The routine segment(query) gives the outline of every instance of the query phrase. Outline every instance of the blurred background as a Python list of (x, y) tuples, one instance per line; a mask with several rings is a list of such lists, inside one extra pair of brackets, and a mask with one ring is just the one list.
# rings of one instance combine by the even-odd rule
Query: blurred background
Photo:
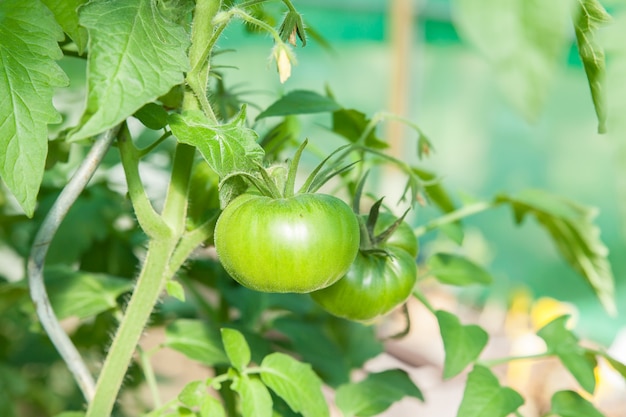
[[(248, 97), (262, 107), (277, 99), (281, 93), (302, 88), (323, 93), (327, 86), (341, 105), (357, 108), (370, 116), (383, 109), (397, 113), (417, 123), (434, 145), (434, 153), (420, 164), (438, 174), (459, 205), (463, 199), (489, 199), (501, 192), (512, 194), (527, 188), (540, 188), (598, 209), (596, 223), (601, 227), (601, 237), (610, 250), (610, 259), (616, 279), (619, 317), (608, 317), (583, 280), (565, 264), (542, 229), (530, 218), (520, 227), (515, 226), (510, 209), (503, 207), (466, 219), (466, 251), (473, 259), (487, 267), (496, 279), (489, 295), (506, 302), (516, 290), (524, 289), (536, 297), (549, 296), (573, 303), (580, 311), (577, 330), (581, 336), (609, 345), (626, 320), (624, 308), (626, 298), (624, 220), (624, 189), (619, 187), (626, 175), (626, 164), (620, 154), (624, 139), (617, 134), (598, 134), (596, 117), (585, 73), (572, 36), (570, 50), (564, 52), (545, 92), (545, 102), (530, 123), (510, 101), (497, 81), (493, 66), (461, 36), (454, 23), (450, 0), (343, 0), (298, 0), (296, 4), (308, 24), (329, 43), (331, 50), (310, 37), (306, 47), (296, 49), (298, 62), (286, 84), (279, 83), (274, 64), (268, 60), (271, 42), (268, 36), (250, 34), (239, 25), (232, 25), (219, 47), (237, 50), (228, 54), (228, 61), (236, 63), (237, 69), (224, 69), (227, 86), (241, 83), (241, 89), (250, 91)], [(404, 159), (416, 160), (416, 134), (398, 124), (385, 123), (378, 134), (391, 143), (395, 153)], [(315, 145), (331, 147), (338, 139), (328, 131), (330, 116), (303, 116), (303, 131)], [(402, 180), (387, 172), (378, 185), (385, 192), (404, 186)], [(416, 226), (437, 214), (428, 208), (419, 208), (411, 213), (410, 220)], [(447, 244), (442, 236), (428, 235), (422, 243), (423, 250)], [(462, 294), (472, 300), (485, 300), (486, 294), (470, 288)]]

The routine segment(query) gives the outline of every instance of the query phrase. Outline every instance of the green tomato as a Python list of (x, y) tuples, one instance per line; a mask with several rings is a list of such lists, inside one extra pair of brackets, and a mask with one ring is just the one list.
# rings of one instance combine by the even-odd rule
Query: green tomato
[(292, 197), (276, 199), (260, 195), (244, 194), (229, 204), (219, 217), (215, 231), (215, 244), (219, 259), (226, 270), (236, 281), (251, 289), (266, 292), (285, 292), (306, 293), (329, 286), (345, 275), (356, 256), (359, 246), (359, 228), (357, 219), (350, 207), (338, 198), (323, 194), (298, 194)]
[[(392, 235), (384, 242), (383, 247), (388, 247), (392, 246), (402, 249), (407, 252), (416, 259), (419, 249), (418, 242), (410, 225), (403, 221), (396, 229)], [(394, 223), (398, 219), (393, 215), (386, 212), (380, 212), (374, 229), (374, 234), (377, 235), (385, 230)], [(363, 216), (363, 221), (367, 222), (367, 215)]]
[(394, 246), (386, 246), (386, 254), (377, 252), (360, 252), (346, 275), (336, 283), (326, 288), (310, 293), (313, 300), (330, 313), (337, 316), (357, 321), (369, 321), (386, 314), (407, 300), (416, 282), (417, 274), (417, 266), (414, 258), (407, 252)]

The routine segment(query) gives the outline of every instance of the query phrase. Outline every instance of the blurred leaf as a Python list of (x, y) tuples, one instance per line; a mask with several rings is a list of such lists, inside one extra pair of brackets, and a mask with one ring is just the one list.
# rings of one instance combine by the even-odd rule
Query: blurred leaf
[(363, 380), (359, 382), (342, 385), (337, 389), (335, 399), (337, 405), (345, 417), (357, 416), (366, 417), (377, 415), (388, 409), (394, 403), (400, 400), (406, 396), (410, 396), (424, 401), (422, 393), (405, 371), (398, 369), (393, 369), (377, 373), (371, 373)]
[(303, 360), (311, 364), (315, 370), (326, 383), (334, 387), (347, 382), (350, 380), (350, 367), (347, 361), (347, 357), (336, 342), (330, 338), (320, 321), (314, 322), (301, 318), (285, 316), (274, 321), (273, 325), (275, 329), (288, 337), (291, 342), (294, 351), (301, 356)]
[(584, 66), (590, 88), (593, 101), (598, 120), (598, 133), (606, 133), (606, 121), (607, 115), (605, 89), (604, 81), (606, 66), (604, 49), (596, 42), (595, 36), (599, 28), (610, 21), (610, 16), (606, 11), (598, 0), (578, 0), (577, 15), (574, 22), (576, 38), (579, 54)]
[(132, 290), (133, 284), (130, 280), (99, 274), (86, 273), (81, 271), (75, 271), (62, 267), (52, 267), (45, 270), (45, 282), (51, 303), (57, 316), (61, 319), (73, 316), (83, 319), (91, 317), (118, 306), (116, 299), (124, 293)]
[(256, 117), (257, 120), (267, 117), (278, 116), (283, 116), (299, 114), (307, 114), (327, 112), (333, 112), (342, 108), (332, 99), (309, 90), (295, 90), (288, 93), (273, 103)]
[(593, 209), (579, 205), (569, 200), (538, 190), (527, 190), (514, 196), (499, 195), (496, 199), (496, 203), (507, 203), (511, 205), (517, 224), (521, 223), (526, 215), (533, 214), (537, 220), (551, 236), (559, 251), (568, 263), (585, 278), (587, 282), (595, 292), (602, 304), (609, 314), (616, 314), (614, 295), (614, 279), (608, 259), (608, 250), (599, 237), (599, 228), (592, 222), (597, 212)]
[(318, 376), (314, 373), (309, 364), (302, 363), (287, 355), (277, 352), (265, 357), (261, 364), (261, 380), (288, 404), (293, 411), (301, 413), (303, 417), (326, 417), (330, 415), (327, 404), (321, 389), (322, 384)]
[(222, 328), (221, 331), (222, 340), (226, 354), (234, 368), (240, 371), (244, 370), (250, 362), (251, 356), (250, 348), (242, 333), (235, 329), (229, 328)]
[(85, 413), (80, 411), (66, 411), (64, 412), (63, 412), (54, 416), (55, 417), (85, 417)]
[[(364, 113), (353, 109), (341, 109), (332, 113), (332, 131), (354, 143), (358, 141), (366, 129), (368, 128), (371, 121)], [(364, 144), (368, 147), (376, 149), (384, 149), (390, 146), (375, 135), (375, 129), (372, 129), (365, 138)]]
[(183, 82), (184, 72), (188, 70), (188, 60), (186, 54), (189, 38), (183, 27), (166, 19), (150, 0), (112, 0), (107, 2), (90, 2), (80, 9), (80, 24), (89, 31), (88, 80), (87, 105), (80, 124), (70, 136), (70, 140), (77, 140), (90, 137), (116, 125), (134, 113), (146, 103), (151, 102), (170, 91), (172, 87)]
[(142, 124), (150, 129), (154, 130), (158, 130), (164, 128), (167, 124), (168, 113), (162, 106), (152, 102), (150, 102), (143, 106), (133, 114)]
[(219, 400), (210, 395), (205, 395), (202, 400), (200, 407), (199, 417), (226, 417), (226, 413), (222, 404)]
[(325, 326), (328, 330), (331, 337), (337, 344), (341, 350), (343, 358), (346, 360), (350, 368), (355, 369), (361, 368), (366, 362), (384, 351), (383, 343), (378, 339), (375, 326), (366, 326), (358, 323), (328, 315), (327, 322)]
[(462, 286), (475, 284), (490, 285), (493, 280), (491, 276), (485, 269), (466, 258), (460, 255), (444, 253), (439, 253), (431, 256), (428, 260), (429, 273), (434, 276), (442, 283), (451, 285)]
[(545, 342), (549, 352), (556, 355), (572, 375), (576, 379), (583, 389), (592, 394), (594, 391), (596, 382), (595, 377), (594, 370), (597, 364), (594, 354), (588, 351), (579, 345), (577, 337), (565, 327), (569, 316), (565, 315), (558, 318), (549, 323), (538, 331), (537, 335), (541, 337)]
[(616, 371), (626, 380), (626, 364), (623, 363), (610, 356), (607, 352), (601, 351), (591, 350), (587, 350), (588, 354), (597, 355), (601, 356), (609, 363), (612, 368)]
[(260, 142), (265, 151), (266, 157), (273, 155), (275, 159), (283, 149), (291, 143), (297, 141), (300, 135), (301, 126), (297, 117), (295, 116), (285, 116), (283, 120), (271, 128), (263, 137)]
[(63, 33), (50, 12), (41, 2), (13, 0), (5, 0), (0, 3), (0, 63), (0, 118), (2, 125), (0, 132), (0, 177), (17, 200), (26, 214), (31, 218), (35, 208), (38, 191), (43, 177), (48, 141), (48, 124), (61, 122), (61, 118), (51, 102), (55, 88), (68, 85), (68, 78), (55, 61), (61, 58), (62, 54), (57, 42), (63, 39)]
[(87, 45), (88, 37), (87, 30), (79, 25), (78, 8), (87, 2), (87, 0), (67, 0), (63, 1), (53, 0), (42, 0), (45, 5), (53, 12), (56, 20), (61, 26), (66, 34), (73, 40), (77, 47), (78, 51), (81, 56)]
[(477, 359), (488, 342), (489, 337), (486, 331), (478, 325), (462, 325), (458, 317), (451, 313), (439, 309), (436, 314), (444, 346), (445, 358), (443, 376), (445, 378), (453, 377), (462, 371), (471, 363)]
[(550, 85), (559, 61), (565, 54), (569, 41), (569, 21), (571, 4), (571, 0), (554, 0), (550, 1), (536, 0), (487, 0), (479, 2), (471, 0), (454, 0), (454, 7), (455, 22), (462, 35), (479, 49), (491, 62), (502, 90), (508, 98), (528, 120), (536, 120), (550, 90)]
[(577, 392), (566, 390), (554, 393), (552, 397), (550, 413), (558, 415), (560, 417), (604, 417), (604, 415), (595, 408), (593, 404), (582, 397)]
[(241, 412), (243, 417), (272, 417), (272, 399), (270, 394), (266, 387), (259, 379), (243, 374), (235, 379), (231, 385), (232, 389), (238, 393), (241, 399)]
[(210, 366), (221, 364), (228, 364), (229, 360), (224, 351), (218, 329), (212, 327), (208, 324), (199, 320), (183, 319), (179, 319), (169, 324), (166, 328), (166, 338), (165, 345), (177, 351), (182, 353), (189, 358)]
[(456, 417), (505, 417), (517, 410), (524, 403), (524, 399), (514, 390), (510, 388), (501, 386), (496, 376), (487, 368), (476, 364), (468, 376), (462, 400)]

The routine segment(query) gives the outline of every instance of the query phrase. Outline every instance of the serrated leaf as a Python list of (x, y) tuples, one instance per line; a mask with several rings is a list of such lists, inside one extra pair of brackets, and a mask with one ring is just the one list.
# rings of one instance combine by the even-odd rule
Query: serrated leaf
[(243, 417), (272, 417), (272, 399), (270, 393), (262, 382), (256, 378), (251, 378), (246, 375), (242, 375), (235, 379), (231, 386), (232, 389), (238, 393), (241, 398), (241, 412)]
[(614, 295), (614, 278), (608, 259), (608, 250), (599, 237), (599, 228), (592, 222), (598, 212), (594, 209), (582, 206), (571, 201), (539, 190), (527, 190), (512, 197), (503, 195), (497, 197), (495, 202), (508, 203), (512, 207), (516, 222), (520, 223), (528, 214), (532, 214), (550, 235), (564, 259), (578, 272), (582, 275), (594, 291), (602, 304), (609, 314), (616, 314), (616, 309)]
[(101, 274), (97, 274), (80, 271), (73, 271), (63, 267), (50, 267), (45, 270), (45, 281), (50, 300), (56, 314), (61, 319), (74, 316), (83, 319), (91, 317), (110, 309), (117, 307), (117, 298), (124, 293), (132, 290), (133, 283), (127, 279)]
[(604, 81), (606, 68), (605, 55), (604, 49), (599, 45), (595, 38), (597, 32), (600, 27), (610, 21), (610, 16), (606, 11), (598, 0), (578, 0), (578, 5), (577, 16), (574, 22), (576, 38), (579, 55), (581, 59), (585, 70), (593, 101), (595, 110), (598, 120), (598, 133), (606, 133), (606, 120), (607, 116), (605, 88)]
[(263, 382), (288, 404), (293, 411), (299, 412), (305, 417), (325, 417), (330, 415), (327, 404), (321, 389), (321, 381), (308, 364), (304, 364), (285, 354), (277, 352), (265, 357), (261, 364), (261, 378)]
[(479, 365), (475, 365), (472, 371), (469, 373), (461, 403), (456, 417), (505, 417), (519, 408), (525, 402), (519, 393), (510, 388), (501, 386), (497, 378), (488, 368)]
[(308, 90), (295, 90), (288, 93), (273, 103), (256, 117), (257, 120), (267, 117), (278, 116), (285, 116), (299, 114), (309, 114), (327, 112), (333, 112), (342, 109), (340, 105), (336, 103), (333, 99)]
[(87, 2), (87, 0), (66, 0), (62, 1), (54, 0), (42, 0), (45, 5), (53, 12), (56, 20), (61, 26), (64, 32), (73, 40), (77, 47), (79, 54), (82, 54), (87, 44), (88, 36), (86, 29), (79, 25), (78, 8)]
[[(353, 109), (341, 109), (332, 113), (332, 131), (354, 143), (359, 140), (371, 121), (364, 113)], [(372, 129), (365, 138), (364, 144), (369, 147), (377, 149), (384, 149), (390, 146), (375, 135), (375, 129)]]
[(61, 117), (52, 104), (54, 89), (68, 84), (68, 78), (55, 61), (61, 58), (62, 54), (57, 42), (63, 39), (63, 33), (49, 10), (40, 2), (25, 2), (18, 0), (3, 0), (0, 5), (0, 177), (17, 200), (24, 211), (30, 218), (33, 214), (39, 188), (43, 177), (48, 139), (47, 124), (60, 122)]
[(564, 55), (569, 44), (569, 32), (570, 0), (545, 1), (541, 0), (488, 0), (479, 2), (471, 0), (454, 0), (454, 13), (455, 23), (463, 36), (477, 47), (493, 66), (500, 87), (509, 100), (528, 120), (536, 120), (545, 100), (559, 60)]
[(80, 125), (70, 136), (69, 140), (77, 140), (93, 136), (120, 123), (148, 102), (152, 102), (169, 91), (174, 86), (183, 82), (183, 73), (188, 70), (188, 60), (185, 53), (189, 44), (189, 38), (183, 27), (164, 18), (151, 0), (112, 0), (107, 2), (90, 2), (79, 10), (80, 22), (89, 32), (88, 83), (87, 104)]
[(437, 280), (445, 284), (461, 286), (476, 284), (489, 285), (493, 280), (490, 274), (483, 268), (475, 263), (464, 257), (459, 255), (446, 253), (439, 253), (430, 257), (428, 260), (429, 273), (437, 278)]
[(582, 397), (578, 393), (568, 390), (555, 392), (552, 397), (550, 413), (557, 415), (560, 417), (604, 417), (604, 415), (595, 408), (593, 404)]
[(549, 323), (538, 331), (537, 335), (541, 337), (545, 342), (549, 352), (555, 354), (572, 375), (576, 379), (583, 389), (590, 393), (594, 392), (596, 382), (595, 377), (594, 370), (597, 364), (594, 354), (585, 349), (578, 344), (578, 339), (571, 331), (566, 328), (566, 324), (569, 316), (565, 315), (558, 318)]
[(381, 372), (369, 374), (364, 380), (354, 383), (346, 384), (339, 387), (336, 392), (335, 399), (337, 405), (345, 417), (357, 416), (364, 417), (374, 416), (380, 414), (393, 404), (406, 396), (410, 396), (424, 401), (422, 393), (405, 371), (398, 369), (393, 369)]
[(179, 319), (169, 324), (166, 328), (166, 338), (165, 345), (177, 351), (182, 353), (189, 358), (210, 366), (228, 364), (229, 361), (223, 349), (219, 332), (216, 328), (212, 327), (208, 324), (199, 320), (183, 319)]
[(251, 353), (250, 348), (245, 338), (242, 333), (235, 329), (228, 328), (224, 328), (220, 330), (225, 351), (233, 367), (241, 372), (250, 363), (251, 357)]
[(174, 134), (180, 142), (189, 144), (198, 148), (200, 152), (211, 168), (222, 178), (237, 172), (251, 172), (257, 170), (257, 165), (263, 161), (264, 151), (256, 141), (258, 137), (255, 131), (245, 126), (245, 107), (232, 121), (221, 125), (212, 123), (200, 112), (187, 112), (181, 115), (177, 114), (171, 115), (169, 119), (170, 126)]
[(455, 314), (440, 310), (436, 314), (444, 346), (445, 358), (443, 376), (447, 378), (453, 377), (465, 369), (469, 364), (477, 359), (487, 343), (489, 337), (487, 332), (478, 325), (463, 325)]

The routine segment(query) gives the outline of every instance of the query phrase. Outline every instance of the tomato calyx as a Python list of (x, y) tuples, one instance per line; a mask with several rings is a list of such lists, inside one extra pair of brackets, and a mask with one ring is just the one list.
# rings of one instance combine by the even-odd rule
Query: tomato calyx
[[(346, 145), (338, 148), (321, 161), (309, 175), (301, 187), (296, 191), (295, 184), (300, 158), (308, 142), (306, 138), (295, 153), (289, 164), (276, 164), (267, 168), (257, 163), (257, 170), (258, 174), (246, 172), (237, 172), (232, 174), (232, 177), (237, 176), (245, 178), (252, 186), (256, 188), (261, 195), (269, 197), (273, 199), (288, 198), (298, 194), (313, 193), (317, 191), (332, 178), (352, 168), (359, 160), (340, 167), (342, 156), (329, 167), (323, 169), (330, 159), (338, 153), (353, 145)], [(231, 177), (225, 177), (223, 181)]]

